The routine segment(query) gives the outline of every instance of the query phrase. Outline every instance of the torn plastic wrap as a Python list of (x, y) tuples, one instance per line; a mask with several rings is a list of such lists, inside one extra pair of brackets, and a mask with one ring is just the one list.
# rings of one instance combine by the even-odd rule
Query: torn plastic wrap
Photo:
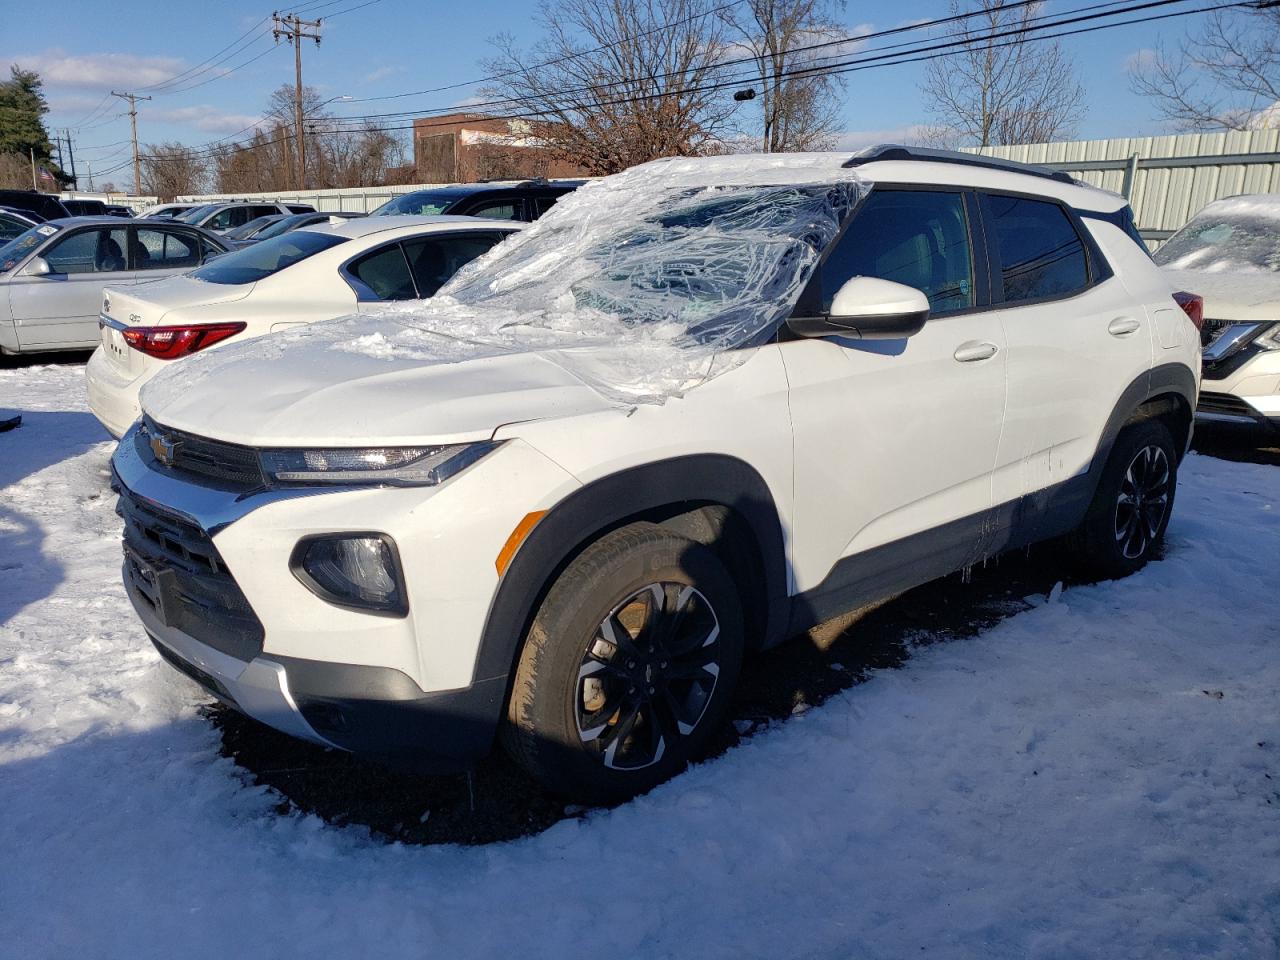
[(557, 364), (613, 404), (661, 403), (745, 361), (750, 347), (766, 341), (790, 312), (825, 248), (868, 185), (842, 166), (845, 154), (786, 154), (656, 161), (587, 185), (561, 199), (544, 217), (464, 268), (431, 300), (372, 305), (361, 315), (317, 323), (196, 354), (151, 380), (143, 390), (143, 405), (169, 406), (203, 380), (217, 377), (225, 366), (252, 359), (282, 360), (301, 343), (401, 365), (455, 363), (501, 355), (531, 354)]
[(856, 175), (840, 168), (841, 156), (823, 154), (781, 158), (741, 157), (657, 161), (578, 189), (530, 228), (465, 268), (431, 300), (386, 305), (358, 320), (337, 322), (325, 331), (335, 348), (388, 358), (450, 363), (501, 353), (536, 352), (551, 360), (615, 403), (663, 402), (744, 360), (743, 348), (763, 342), (789, 313), (824, 250), (865, 188)]

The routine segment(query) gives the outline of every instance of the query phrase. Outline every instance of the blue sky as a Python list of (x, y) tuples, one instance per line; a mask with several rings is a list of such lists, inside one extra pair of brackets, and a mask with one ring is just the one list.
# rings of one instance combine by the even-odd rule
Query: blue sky
[[(83, 177), (85, 162), (120, 185), (131, 179), (127, 165), (129, 128), (123, 100), (99, 107), (109, 90), (152, 92), (155, 99), (139, 106), (139, 141), (173, 140), (200, 145), (237, 132), (258, 118), (272, 89), (293, 81), (293, 56), (286, 43), (273, 50), (268, 32), (215, 69), (165, 89), (139, 89), (166, 80), (214, 56), (271, 14), (271, 5), (250, 0), (227, 0), (214, 4), (62, 0), (56, 17), (27, 18), (26, 26), (5, 30), (0, 42), (0, 61), (32, 67), (45, 77), (51, 127), (75, 126), (76, 162)], [(489, 38), (505, 30), (533, 41), (532, 3), (515, 0), (471, 0), (447, 4), (407, 0), (304, 0), (304, 17), (327, 16), (321, 46), (304, 45), (304, 81), (329, 97), (368, 98), (460, 83), (484, 76), (479, 61), (490, 53)], [(1129, 91), (1125, 65), (1153, 47), (1160, 35), (1175, 40), (1199, 18), (1140, 25), (1064, 39), (1086, 91), (1088, 111), (1077, 135), (1090, 138), (1165, 133), (1150, 104)], [(923, 65), (905, 65), (851, 74), (842, 115), (845, 147), (898, 138), (911, 127), (928, 121), (919, 88)], [(881, 29), (946, 15), (946, 0), (900, 0), (894, 2), (850, 3), (842, 16), (850, 29)], [(439, 108), (464, 101), (475, 87), (418, 97), (372, 103), (332, 103), (337, 114)], [(1083, 6), (1082, 0), (1049, 0), (1048, 12)], [(259, 58), (223, 76), (222, 70)]]

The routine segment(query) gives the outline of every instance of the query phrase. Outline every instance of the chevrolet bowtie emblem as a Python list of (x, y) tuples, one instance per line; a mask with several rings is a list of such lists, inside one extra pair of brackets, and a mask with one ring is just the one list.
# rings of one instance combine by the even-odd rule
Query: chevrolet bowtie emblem
[(179, 443), (163, 435), (155, 434), (150, 438), (150, 446), (153, 454), (159, 463), (164, 466), (172, 466)]

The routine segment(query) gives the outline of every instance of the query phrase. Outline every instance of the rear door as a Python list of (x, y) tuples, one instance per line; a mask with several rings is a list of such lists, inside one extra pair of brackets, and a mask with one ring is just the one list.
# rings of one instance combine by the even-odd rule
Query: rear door
[(820, 267), (821, 302), (815, 304), (808, 289), (796, 309), (828, 311), (836, 290), (852, 276), (873, 276), (906, 284), (927, 293), (932, 313), (922, 332), (903, 340), (799, 339), (780, 345), (789, 381), (794, 437), (794, 567), (798, 592), (857, 567), (840, 561), (888, 544), (893, 556), (883, 571), (889, 584), (907, 568), (911, 550), (920, 561), (945, 565), (925, 578), (957, 568), (981, 554), (981, 536), (992, 504), (991, 485), (1005, 403), (1005, 350), (1001, 323), (987, 308), (987, 271), (978, 232), (976, 198), (961, 189), (876, 187)]
[(69, 230), (40, 252), (53, 271), (44, 277), (18, 276), (9, 281), (10, 303), (20, 344), (25, 350), (35, 347), (62, 348), (94, 345), (98, 339), (98, 320), (103, 286), (132, 283), (134, 277), (127, 260), (128, 227), (96, 226)]
[(1069, 206), (1047, 198), (990, 193), (982, 195), (984, 223), (992, 257), (993, 294), (1008, 345), (1008, 405), (994, 480), (996, 502), (1005, 503), (1070, 480), (1089, 468), (1106, 422), (1125, 387), (1150, 369), (1152, 353), (1151, 327), (1142, 305), (1135, 302)]
[(130, 256), (136, 282), (144, 282), (185, 272), (198, 266), (202, 259), (201, 238), (192, 231), (184, 231), (163, 226), (130, 227)]

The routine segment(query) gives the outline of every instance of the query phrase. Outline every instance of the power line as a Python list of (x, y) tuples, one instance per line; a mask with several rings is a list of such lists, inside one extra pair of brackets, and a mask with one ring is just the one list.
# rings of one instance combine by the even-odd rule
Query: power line
[[(857, 57), (821, 66), (803, 65), (784, 72), (779, 76), (839, 75), (862, 70), (942, 58), (959, 54), (964, 47), (1001, 38), (1009, 38), (990, 45), (994, 49), (1220, 10), (1247, 6), (1243, 3), (1214, 4), (1192, 9), (1134, 18), (1120, 22), (1098, 24), (1044, 34), (1040, 32), (1104, 17), (1114, 17), (1141, 10), (1184, 2), (1189, 0), (1152, 0), (1146, 3), (1133, 4), (1122, 9), (1066, 18), (1031, 28), (1015, 28), (948, 43), (921, 44), (912, 49), (868, 57)], [(710, 84), (625, 97), (609, 101), (598, 101), (601, 106), (640, 102), (697, 92), (707, 92), (739, 85), (741, 80), (729, 79)], [(387, 132), (443, 125), (449, 121), (434, 124), (420, 120), (416, 123), (365, 127), (369, 132)], [(506, 119), (540, 119), (556, 113), (551, 110), (528, 110), (504, 115)], [(287, 135), (252, 144), (235, 146), (268, 146), (288, 139)], [(1113, 4), (1103, 4), (1065, 12), (1070, 14)], [(328, 132), (340, 133), (357, 131), (337, 129)], [(216, 150), (204, 155), (212, 158)], [(344, 121), (358, 118), (339, 118)]]
[[(975, 36), (967, 30), (931, 40), (928, 49), (967, 46), (979, 41), (1021, 35), (1070, 23), (1122, 15), (1133, 11), (1172, 4), (1192, 2), (1192, 0), (1149, 0), (1145, 3), (1124, 5), (1129, 0), (1109, 0), (1103, 3), (1073, 9), (1060, 14), (1039, 14), (1028, 22), (1051, 20), (1055, 22), (1029, 26), (1025, 22), (1002, 31)], [(900, 34), (908, 30), (920, 29), (973, 17), (974, 12), (836, 41), (825, 41), (792, 48), (789, 54)], [(377, 120), (418, 118), (454, 112), (455, 106), (410, 111), (361, 115), (335, 118), (338, 123)], [(641, 97), (647, 99), (720, 89), (755, 79), (758, 74), (752, 70), (733, 74), (712, 85), (665, 91)], [(546, 97), (562, 97), (580, 94), (598, 95), (611, 89), (628, 86), (632, 82), (626, 80), (583, 85), (549, 92)], [(901, 47), (917, 45), (925, 41), (915, 40), (861, 52), (854, 55), (857, 61), (887, 59), (919, 51), (900, 51)], [(820, 64), (808, 63), (793, 68), (781, 75), (788, 76), (823, 73), (829, 68), (843, 66), (856, 61), (844, 60)], [(486, 101), (471, 106), (477, 110), (519, 107), (527, 103), (529, 98), (516, 96)], [(719, 62), (710, 69), (715, 70), (754, 62), (754, 56)], [(669, 71), (644, 78), (649, 82), (683, 76), (683, 71)], [(1001, 8), (1005, 10), (1037, 5), (1041, 0), (1021, 0)], [(1083, 14), (1096, 11), (1088, 16), (1060, 19), (1068, 14)], [(878, 57), (867, 58), (866, 53), (881, 53)], [(834, 54), (820, 59), (829, 60), (842, 55)], [(1103, 7), (1124, 7), (1103, 12)], [(949, 43), (941, 43), (949, 37), (956, 38)], [(899, 53), (880, 52), (895, 50)]]

